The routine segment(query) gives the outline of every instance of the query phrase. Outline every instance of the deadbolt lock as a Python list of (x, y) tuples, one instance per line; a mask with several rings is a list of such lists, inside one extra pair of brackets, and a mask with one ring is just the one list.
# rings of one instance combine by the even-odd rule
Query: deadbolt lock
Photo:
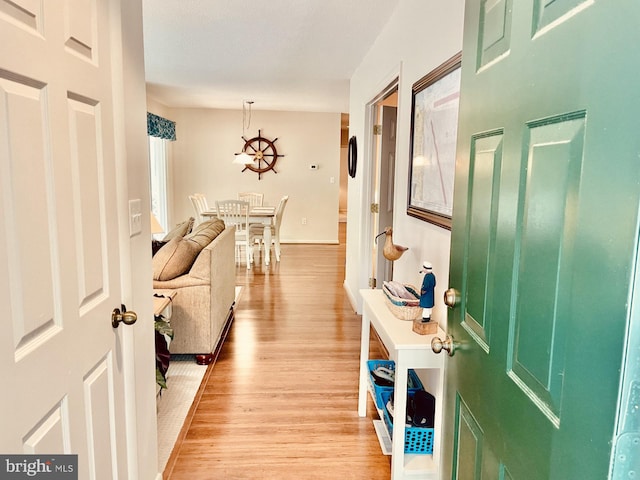
[(445, 291), (444, 296), (444, 302), (449, 308), (453, 308), (459, 303), (460, 299), (460, 293), (454, 288), (450, 288)]

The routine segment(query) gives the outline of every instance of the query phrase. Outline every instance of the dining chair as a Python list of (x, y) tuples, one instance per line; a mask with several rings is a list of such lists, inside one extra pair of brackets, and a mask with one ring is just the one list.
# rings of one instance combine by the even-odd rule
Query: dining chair
[(195, 193), (194, 195), (198, 200), (203, 211), (208, 211), (210, 208), (207, 199), (205, 195), (200, 193)]
[(255, 192), (242, 192), (238, 193), (238, 200), (248, 201), (251, 207), (259, 206), (263, 206), (264, 194)]
[(203, 208), (202, 201), (196, 194), (192, 194), (194, 195), (189, 195), (189, 199), (194, 209), (195, 217), (197, 224), (204, 222), (206, 218), (201, 213), (207, 209)]
[[(283, 217), (283, 213), (289, 198), (288, 196), (283, 196), (280, 201), (276, 209), (275, 216), (275, 220), (273, 225), (271, 225), (272, 243), (275, 247), (276, 261), (280, 261), (281, 252), (280, 239), (280, 229)], [(260, 244), (264, 244), (264, 225), (251, 224), (249, 234), (253, 244), (257, 239)], [(264, 245), (264, 249), (272, 247), (270, 245)]]
[(218, 218), (223, 220), (226, 226), (234, 225), (236, 230), (235, 234), (236, 254), (236, 260), (239, 261), (241, 257), (241, 250), (243, 246), (246, 253), (246, 261), (247, 269), (250, 269), (253, 261), (253, 255), (250, 240), (248, 224), (250, 207), (249, 202), (238, 200), (222, 200), (216, 202), (216, 209)]
[[(248, 201), (251, 207), (263, 206), (264, 194), (255, 192), (241, 192), (237, 194), (239, 200)], [(261, 224), (255, 224), (258, 226), (264, 226)]]

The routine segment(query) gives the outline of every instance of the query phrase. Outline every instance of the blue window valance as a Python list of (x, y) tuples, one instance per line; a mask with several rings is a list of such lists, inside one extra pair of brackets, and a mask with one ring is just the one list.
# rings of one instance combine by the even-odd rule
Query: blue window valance
[(175, 122), (169, 120), (151, 113), (147, 112), (147, 129), (148, 135), (174, 141), (176, 140), (175, 126)]

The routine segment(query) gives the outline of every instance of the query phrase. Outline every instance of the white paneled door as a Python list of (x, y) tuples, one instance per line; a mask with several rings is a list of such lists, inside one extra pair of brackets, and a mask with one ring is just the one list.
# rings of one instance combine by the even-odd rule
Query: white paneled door
[(120, 239), (116, 190), (116, 158), (119, 148), (114, 133), (114, 94), (119, 87), (111, 69), (118, 54), (119, 15), (116, 3), (105, 0), (0, 0), (0, 191), (0, 375), (2, 386), (0, 401), (0, 454), (78, 454), (80, 479), (127, 478), (121, 333), (126, 327), (112, 328), (111, 313), (121, 303)]

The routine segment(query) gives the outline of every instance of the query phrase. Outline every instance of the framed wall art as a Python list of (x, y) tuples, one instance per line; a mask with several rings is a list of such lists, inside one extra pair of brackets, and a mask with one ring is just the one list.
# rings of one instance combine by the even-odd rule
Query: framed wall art
[(415, 83), (412, 88), (412, 108), (408, 199), (407, 214), (450, 230), (453, 201), (454, 176), (461, 72), (461, 53), (458, 53)]

